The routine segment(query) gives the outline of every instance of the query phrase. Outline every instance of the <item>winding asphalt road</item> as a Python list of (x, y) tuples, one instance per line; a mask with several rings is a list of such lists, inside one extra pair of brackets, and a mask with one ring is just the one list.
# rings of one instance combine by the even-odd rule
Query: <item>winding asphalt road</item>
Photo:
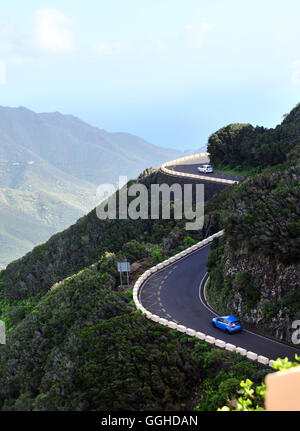
[(244, 177), (235, 175), (217, 172), (211, 173), (206, 174), (199, 172), (197, 168), (200, 166), (200, 162), (196, 163), (192, 162), (193, 163), (189, 162), (186, 163), (173, 166), (168, 166), (168, 169), (177, 172), (199, 175), (215, 178), (222, 179), (226, 179), (230, 180), (239, 181), (243, 179), (243, 178)]
[(229, 335), (220, 330), (213, 327), (211, 323), (212, 318), (216, 316), (207, 303), (205, 299), (204, 288), (207, 277), (207, 269), (206, 264), (210, 246), (209, 244), (191, 254), (172, 264), (151, 276), (144, 284), (141, 288), (139, 294), (139, 299), (143, 306), (152, 313), (190, 328), (199, 331), (258, 354), (274, 360), (280, 357), (283, 358), (287, 356), (290, 360), (295, 360), (295, 353), (300, 353), (299, 349), (284, 344), (254, 333), (244, 329), (242, 332)]

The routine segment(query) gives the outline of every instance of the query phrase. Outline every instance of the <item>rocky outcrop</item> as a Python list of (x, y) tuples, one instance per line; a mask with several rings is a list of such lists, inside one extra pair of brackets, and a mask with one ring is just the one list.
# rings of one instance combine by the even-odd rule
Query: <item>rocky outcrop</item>
[(300, 264), (293, 264), (286, 266), (278, 261), (274, 256), (264, 256), (258, 252), (249, 254), (242, 250), (234, 250), (227, 244), (224, 249), (221, 267), (221, 278), (223, 283), (222, 287), (215, 283), (215, 277), (208, 290), (210, 301), (218, 311), (236, 315), (251, 328), (255, 328), (284, 341), (290, 342), (293, 330), (292, 322), (300, 318), (300, 310), (298, 306), (300, 298), (299, 280)]

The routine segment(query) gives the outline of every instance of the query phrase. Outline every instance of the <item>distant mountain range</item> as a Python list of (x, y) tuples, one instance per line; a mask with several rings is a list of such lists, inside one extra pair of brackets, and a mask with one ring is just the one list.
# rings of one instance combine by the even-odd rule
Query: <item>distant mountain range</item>
[[(160, 166), (163, 162), (182, 156), (182, 152), (173, 149), (163, 148), (150, 144), (141, 138), (127, 133), (110, 133), (92, 126), (71, 115), (63, 115), (57, 112), (38, 114), (24, 107), (14, 108), (0, 107), (0, 268), (29, 251), (33, 246), (48, 239), (53, 233), (68, 227), (97, 204), (96, 195), (96, 187), (103, 183), (116, 183), (119, 176), (135, 177), (146, 168), (153, 166)], [(192, 150), (184, 153), (197, 152)]]

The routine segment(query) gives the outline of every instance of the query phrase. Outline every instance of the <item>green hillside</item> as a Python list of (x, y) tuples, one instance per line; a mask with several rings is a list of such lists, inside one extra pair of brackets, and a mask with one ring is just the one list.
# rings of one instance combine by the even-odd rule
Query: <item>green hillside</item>
[(36, 245), (45, 241), (54, 233), (63, 229), (81, 216), (87, 211), (86, 205), (90, 202), (89, 207), (93, 207), (93, 197), (87, 198), (84, 206), (78, 201), (74, 195), (39, 192), (35, 191), (31, 192), (2, 188), (0, 191), (0, 241), (1, 245), (0, 254), (0, 268), (5, 267), (8, 263), (25, 254)]
[(10, 262), (24, 255), (37, 244), (45, 241), (54, 233), (64, 229), (90, 210), (96, 205), (97, 201), (96, 197), (95, 186), (79, 179), (67, 175), (43, 161), (39, 160), (32, 165), (25, 163), (15, 165), (7, 163), (0, 165), (0, 177), (1, 181), (0, 196), (0, 234), (1, 238), (0, 261), (0, 268), (5, 266)]
[[(258, 383), (268, 371), (234, 354), (211, 347), (206, 343), (184, 336), (177, 332), (151, 322), (135, 310), (131, 301), (132, 291), (121, 292), (118, 285), (119, 278), (116, 269), (117, 255), (105, 253), (97, 263), (53, 286), (36, 305), (28, 297), (26, 302), (18, 302), (10, 305), (9, 318), (14, 325), (6, 346), (0, 347), (0, 411), (110, 411), (127, 410), (131, 411), (148, 410), (214, 410), (220, 405), (226, 404), (228, 399), (238, 387), (240, 381), (250, 373), (254, 382)], [(138, 258), (145, 256), (137, 242), (130, 242), (123, 250), (130, 249)]]
[(180, 155), (179, 151), (160, 148), (149, 144), (140, 138), (126, 133), (109, 133), (91, 126), (72, 116), (57, 113), (37, 114), (25, 108), (0, 108), (0, 270), (10, 262), (22, 256), (37, 244), (46, 241), (53, 233), (65, 229), (97, 205), (96, 190), (98, 185), (104, 183), (116, 183), (120, 174), (132, 178), (149, 166), (158, 165)]
[[(214, 410), (220, 405), (226, 404), (228, 398), (237, 388), (240, 380), (250, 373), (256, 384), (269, 371), (227, 352), (212, 348), (207, 344), (182, 335), (165, 327), (152, 323), (135, 310), (131, 300), (132, 294), (130, 287), (126, 292), (119, 285), (119, 276), (116, 270), (116, 260), (125, 255), (140, 265), (140, 270), (162, 259), (165, 254), (170, 255), (178, 251), (182, 244), (186, 247), (194, 240), (187, 235), (180, 223), (165, 226), (165, 222), (156, 222), (156, 228), (149, 232), (143, 231), (144, 225), (136, 233), (136, 240), (128, 241), (131, 230), (130, 225), (118, 229), (119, 239), (111, 237), (111, 247), (119, 248), (116, 254), (102, 251), (110, 245), (104, 241), (98, 252), (97, 262), (47, 289), (50, 264), (44, 266), (45, 278), (40, 274), (41, 289), (29, 290), (30, 278), (24, 284), (22, 276), (23, 268), (21, 262), (13, 263), (19, 292), (15, 290), (9, 295), (7, 280), (10, 276), (6, 270), (1, 280), (2, 287), (1, 318), (5, 320), (10, 332), (6, 346), (0, 347), (0, 407), (2, 411), (36, 410), (66, 411), (161, 410)], [(34, 250), (36, 262), (45, 262), (45, 253), (52, 253), (53, 266), (51, 272), (63, 271), (65, 259), (60, 253), (65, 240), (58, 233), (59, 242), (56, 249), (51, 248), (50, 243), (45, 244), (45, 249), (39, 247)], [(84, 248), (86, 260), (91, 259), (89, 243), (74, 242), (74, 251)], [(32, 277), (39, 266), (27, 260), (27, 265)], [(64, 233), (76, 240), (74, 226)], [(91, 233), (91, 218), (84, 227)], [(195, 241), (201, 237), (201, 233), (196, 233)], [(112, 231), (110, 223), (106, 230)], [(215, 204), (210, 207), (213, 214)]]
[[(220, 196), (216, 196), (207, 204), (204, 231), (189, 233), (184, 228), (185, 220), (112, 220), (100, 221), (93, 211), (63, 232), (57, 234), (18, 261), (11, 264), (0, 275), (0, 318), (5, 321), (9, 332), (7, 345), (0, 348), (0, 410), (105, 410), (214, 410), (227, 402), (228, 398), (238, 387), (239, 381), (250, 374), (255, 382), (259, 383), (268, 370), (228, 352), (212, 348), (205, 343), (152, 323), (136, 312), (132, 302), (132, 286), (126, 291), (119, 286), (119, 276), (116, 270), (116, 261), (125, 257), (137, 265), (138, 275), (154, 264), (202, 239), (210, 227), (210, 233), (220, 230), (218, 209), (229, 192), (225, 190)], [(148, 171), (136, 181), (150, 186), (156, 179), (156, 171)]]

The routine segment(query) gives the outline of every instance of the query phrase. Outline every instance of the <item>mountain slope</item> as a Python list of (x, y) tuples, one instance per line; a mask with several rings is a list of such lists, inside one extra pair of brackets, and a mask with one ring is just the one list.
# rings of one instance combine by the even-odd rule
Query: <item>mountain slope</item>
[[(299, 316), (299, 154), (299, 145), (292, 148), (279, 165), (270, 166), (260, 174), (250, 175), (238, 185), (214, 196), (206, 205), (204, 230), (200, 232), (187, 233), (184, 229), (184, 220), (98, 220), (94, 211), (83, 217), (74, 225), (52, 238), (0, 273), (0, 296), (1, 318), (7, 321), (10, 332), (7, 345), (0, 347), (0, 409), (5, 410), (118, 410), (126, 409), (155, 410), (186, 408), (186, 401), (193, 400), (191, 405), (197, 409), (213, 409), (226, 403), (231, 403), (241, 380), (247, 377), (260, 382), (270, 370), (241, 357), (153, 323), (137, 312), (131, 312), (130, 291), (124, 293), (124, 286), (119, 286), (116, 261), (128, 255), (138, 266), (135, 277), (146, 268), (205, 236), (205, 226), (209, 225), (212, 233), (225, 227), (225, 237), (213, 244), (209, 262), (211, 280), (208, 290), (209, 299), (217, 309), (237, 313), (248, 325), (255, 315), (257, 325), (260, 317), (271, 335), (285, 337), (280, 324), (290, 325), (290, 320)], [(155, 184), (155, 171), (147, 176), (141, 176), (137, 182)], [(240, 157), (238, 145), (236, 157)]]
[[(0, 158), (16, 162), (24, 161), (24, 155), (30, 160), (34, 160), (33, 153), (52, 165), (68, 174), (97, 185), (104, 182), (114, 183), (120, 175), (127, 175), (134, 179), (141, 171), (150, 166), (158, 166), (163, 162), (179, 156), (180, 152), (176, 150), (161, 148), (150, 144), (138, 137), (127, 133), (110, 133), (91, 126), (75, 117), (58, 113), (37, 114), (25, 108), (6, 108), (0, 107), (0, 142), (6, 143), (0, 154)], [(17, 152), (11, 148), (12, 144), (16, 147)]]
[[(38, 247), (0, 273), (0, 318), (6, 321), (9, 330), (7, 346), (0, 347), (0, 410), (120, 410), (124, 409), (153, 410), (168, 410), (189, 409), (214, 409), (230, 401), (241, 380), (250, 375), (252, 381), (259, 382), (269, 370), (265, 370), (244, 358), (235, 355), (151, 322), (132, 309), (128, 298), (132, 297), (130, 290), (124, 294), (125, 286), (120, 286), (115, 262), (127, 257), (136, 269), (132, 283), (148, 267), (202, 239), (206, 233), (206, 227), (210, 226), (210, 234), (223, 228), (223, 217), (233, 189), (227, 189), (206, 203), (204, 230), (199, 232), (186, 232), (184, 228), (185, 220), (98, 220), (94, 210), (65, 231), (56, 234), (46, 243)], [(150, 185), (156, 182), (156, 173), (153, 169), (140, 176), (136, 182)]]
[[(30, 192), (25, 191), (1, 188), (0, 191), (0, 268), (5, 267), (8, 263), (25, 254), (37, 244), (43, 242), (49, 238), (54, 232), (63, 230), (67, 226), (86, 212), (86, 206), (81, 204), (75, 200), (75, 196), (66, 195), (60, 195), (52, 193), (34, 191)], [(92, 198), (86, 197), (86, 205), (89, 200), (92, 207)]]
[[(150, 321), (133, 308), (131, 287), (119, 286), (119, 276), (116, 263), (126, 255), (132, 264), (131, 282), (149, 266), (203, 238), (202, 232), (187, 233), (184, 228), (185, 220), (113, 220), (99, 221), (93, 211), (67, 230), (58, 234), (0, 273), (0, 318), (6, 321), (8, 331), (7, 344), (0, 347), (0, 410), (9, 411), (29, 410), (42, 411), (49, 410), (53, 411), (176, 410), (192, 410), (196, 405), (199, 410), (214, 410), (221, 405), (227, 403), (229, 395), (237, 388), (240, 381), (250, 374), (253, 381), (259, 383), (267, 371), (239, 356), (223, 350), (214, 348), (206, 343)], [(207, 207), (212, 231), (220, 229), (213, 214), (225, 197), (221, 196)], [(149, 185), (155, 182), (155, 173), (149, 176), (141, 176), (138, 181)], [(52, 285), (67, 275), (71, 276)], [(117, 253), (108, 253), (110, 249)]]
[(149, 165), (160, 165), (162, 162), (178, 156), (179, 151), (160, 148), (149, 144), (140, 138), (126, 133), (109, 133), (91, 126), (72, 116), (58, 113), (37, 114), (25, 108), (0, 108), (0, 269), (13, 260), (22, 256), (38, 243), (46, 241), (53, 233), (65, 229), (97, 205), (96, 186), (102, 183), (116, 183), (120, 174), (132, 178)]
[(66, 174), (38, 157), (34, 160), (18, 162), (1, 162), (0, 167), (0, 234), (1, 238), (0, 261), (0, 268), (5, 266), (13, 260), (23, 255), (40, 242), (46, 241), (53, 233), (64, 229), (96, 205), (96, 194), (94, 185)]
[[(198, 405), (198, 409), (214, 410), (227, 401), (229, 395), (238, 387), (239, 381), (251, 373), (252, 380), (258, 383), (267, 371), (245, 359), (224, 350), (214, 348), (204, 342), (152, 322), (134, 310), (127, 294), (118, 291), (118, 275), (115, 270), (116, 264), (115, 256), (108, 255), (92, 266), (54, 286), (17, 326), (9, 336), (7, 345), (0, 347), (0, 411), (155, 411), (186, 410), (190, 410), (192, 405)], [(19, 310), (15, 306), (14, 317), (20, 316)]]
[[(130, 220), (101, 220), (97, 218), (95, 209), (67, 229), (52, 236), (47, 242), (36, 247), (29, 253), (19, 260), (8, 265), (6, 269), (0, 273), (0, 287), (2, 286), (0, 293), (12, 301), (26, 298), (37, 295), (42, 291), (43, 295), (53, 284), (97, 261), (106, 251), (115, 252), (121, 251), (127, 243), (134, 240), (144, 243), (158, 244), (163, 242), (163, 246), (157, 256), (167, 255), (187, 237), (195, 236), (200, 241), (203, 236), (202, 232), (186, 232), (184, 228), (185, 220)], [(215, 212), (218, 205), (218, 200), (214, 198), (215, 204), (207, 205), (205, 226), (209, 224), (212, 234), (221, 229), (218, 216)], [(156, 183), (156, 170), (151, 172), (147, 171), (135, 181), (130, 181), (129, 186), (135, 182), (145, 184), (149, 186)], [(131, 255), (132, 251), (130, 246), (126, 251), (126, 255)]]

